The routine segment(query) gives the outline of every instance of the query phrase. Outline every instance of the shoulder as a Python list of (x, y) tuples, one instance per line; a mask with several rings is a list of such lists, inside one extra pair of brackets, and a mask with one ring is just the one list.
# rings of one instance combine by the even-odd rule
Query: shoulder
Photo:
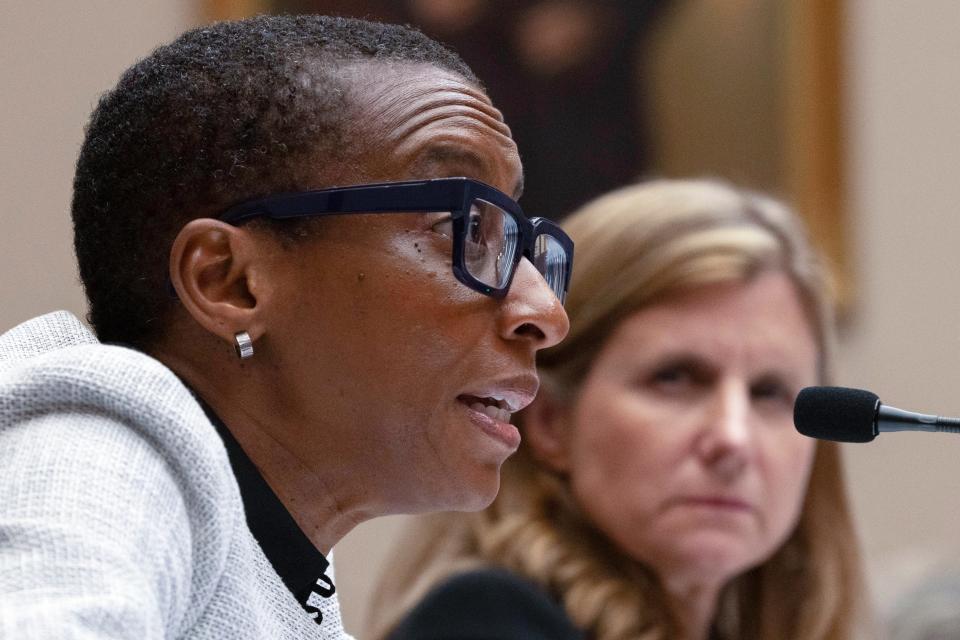
[(562, 606), (539, 586), (509, 571), (501, 569), (488, 569), (459, 574), (439, 585), (401, 622), (390, 636), (390, 640), (438, 639), (443, 638), (478, 639), (522, 638), (529, 639), (578, 639), (584, 636), (570, 621)]
[(98, 484), (111, 483), (112, 491), (143, 490), (158, 498), (152, 483), (163, 478), (165, 488), (183, 502), (189, 514), (208, 522), (228, 518), (226, 504), (240, 500), (221, 438), (190, 391), (172, 371), (151, 356), (129, 348), (94, 343), (72, 344), (18, 360), (0, 371), (0, 467), (28, 467), (48, 475), (68, 474), (72, 477), (90, 477), (95, 468), (101, 473), (90, 478)]
[(94, 344), (98, 341), (91, 331), (74, 315), (66, 311), (57, 311), (25, 321), (0, 334), (0, 371), (47, 352), (71, 346), (83, 344)]
[[(181, 504), (187, 516), (205, 532), (209, 527), (203, 524), (231, 519), (231, 503), (240, 504), (236, 488), (223, 442), (191, 392), (168, 367), (146, 354), (124, 347), (74, 339), (77, 334), (61, 333), (52, 338), (36, 336), (36, 329), (30, 339), (18, 341), (20, 354), (34, 347), (35, 352), (5, 360), (0, 371), (0, 469), (11, 472), (0, 479), (4, 489), (28, 492), (31, 500), (68, 499), (54, 484), (56, 478), (74, 478), (70, 485), (74, 493), (122, 498), (139, 507)], [(29, 486), (12, 481), (19, 469), (35, 480)], [(0, 340), (10, 344), (8, 332)], [(105, 501), (98, 510), (108, 507)]]
[[(26, 322), (0, 336), (0, 437), (16, 439), (23, 431), (45, 431), (67, 446), (83, 446), (83, 436), (78, 433), (88, 428), (113, 434), (112, 443), (121, 448), (139, 443), (157, 450), (172, 467), (177, 467), (180, 458), (219, 458), (226, 464), (226, 455), (217, 432), (190, 391), (168, 367), (145, 353), (121, 346), (102, 344), (72, 315), (60, 311)], [(188, 472), (197, 459), (191, 459), (182, 469)], [(104, 454), (114, 452), (112, 446)]]
[(198, 611), (195, 604), (208, 601), (226, 567), (232, 538), (244, 515), (223, 442), (191, 393), (169, 369), (148, 355), (126, 348), (83, 341), (60, 343), (48, 349), (33, 349), (27, 340), (0, 370), (0, 571), (8, 579), (0, 593), (0, 617), (12, 611), (31, 624), (44, 618), (41, 607), (62, 612), (63, 625), (72, 624), (77, 594), (97, 594), (98, 611), (125, 619), (134, 628), (155, 629), (187, 621)]
[(226, 455), (219, 437), (197, 401), (176, 375), (156, 359), (133, 349), (94, 342), (68, 345), (24, 358), (6, 361), (0, 371), (0, 430), (7, 433), (27, 423), (47, 422), (48, 428), (60, 428), (67, 440), (78, 437), (72, 433), (80, 422), (112, 423), (120, 441), (137, 438), (155, 448), (176, 467), (180, 457), (189, 459), (183, 469), (188, 472), (201, 459), (220, 458), (219, 462), (226, 463)]

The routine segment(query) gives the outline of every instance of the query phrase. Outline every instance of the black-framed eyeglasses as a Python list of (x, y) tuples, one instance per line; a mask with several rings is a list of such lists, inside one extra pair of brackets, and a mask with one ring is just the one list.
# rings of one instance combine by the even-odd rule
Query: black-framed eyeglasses
[(540, 273), (562, 303), (569, 286), (574, 243), (558, 225), (543, 218), (527, 219), (518, 203), (502, 192), (482, 182), (462, 177), (435, 179), (358, 185), (313, 191), (273, 195), (241, 203), (230, 208), (218, 218), (223, 222), (238, 225), (255, 218), (279, 220), (313, 216), (359, 213), (410, 213), (449, 212), (452, 225), (452, 262), (454, 276), (468, 287), (491, 297), (500, 298), (506, 296), (520, 260), (526, 256)]

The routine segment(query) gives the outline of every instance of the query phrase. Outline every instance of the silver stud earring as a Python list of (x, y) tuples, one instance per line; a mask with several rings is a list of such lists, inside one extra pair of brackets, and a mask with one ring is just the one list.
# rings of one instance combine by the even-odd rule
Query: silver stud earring
[(254, 349), (252, 340), (246, 331), (242, 331), (235, 334), (235, 349), (238, 357), (242, 360), (248, 359), (254, 355)]

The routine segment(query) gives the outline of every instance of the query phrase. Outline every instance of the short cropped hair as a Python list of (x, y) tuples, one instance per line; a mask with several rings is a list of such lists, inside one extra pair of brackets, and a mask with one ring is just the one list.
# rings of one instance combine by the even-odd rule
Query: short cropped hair
[(175, 302), (166, 287), (170, 246), (180, 228), (192, 219), (213, 215), (235, 202), (270, 193), (327, 186), (316, 183), (324, 165), (349, 158), (350, 141), (343, 138), (351, 124), (342, 75), (335, 73), (345, 63), (373, 61), (429, 64), (454, 73), (479, 87), (476, 76), (456, 54), (410, 27), (336, 17), (306, 15), (298, 16), (262, 16), (235, 22), (224, 22), (190, 30), (125, 71), (115, 88), (104, 95), (92, 115), (77, 163), (72, 204), (75, 249), (81, 278), (89, 303), (89, 320), (102, 341), (124, 343), (145, 350), (161, 336), (164, 320)]

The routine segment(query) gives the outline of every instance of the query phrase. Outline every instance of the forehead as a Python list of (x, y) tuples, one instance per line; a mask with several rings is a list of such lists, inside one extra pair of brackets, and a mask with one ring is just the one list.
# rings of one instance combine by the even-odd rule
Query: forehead
[(364, 62), (347, 69), (350, 103), (356, 111), (354, 138), (366, 153), (367, 171), (385, 179), (432, 177), (439, 173), (466, 175), (486, 181), (510, 193), (517, 189), (522, 177), (522, 170), (516, 146), (502, 115), (483, 91), (455, 73), (427, 64)]
[(795, 286), (786, 274), (771, 272), (750, 281), (706, 286), (675, 296), (636, 312), (621, 322), (611, 341), (630, 346), (622, 353), (648, 354), (678, 351), (697, 352), (730, 364), (736, 360), (771, 359), (805, 363), (816, 360), (818, 347), (808, 318)]

